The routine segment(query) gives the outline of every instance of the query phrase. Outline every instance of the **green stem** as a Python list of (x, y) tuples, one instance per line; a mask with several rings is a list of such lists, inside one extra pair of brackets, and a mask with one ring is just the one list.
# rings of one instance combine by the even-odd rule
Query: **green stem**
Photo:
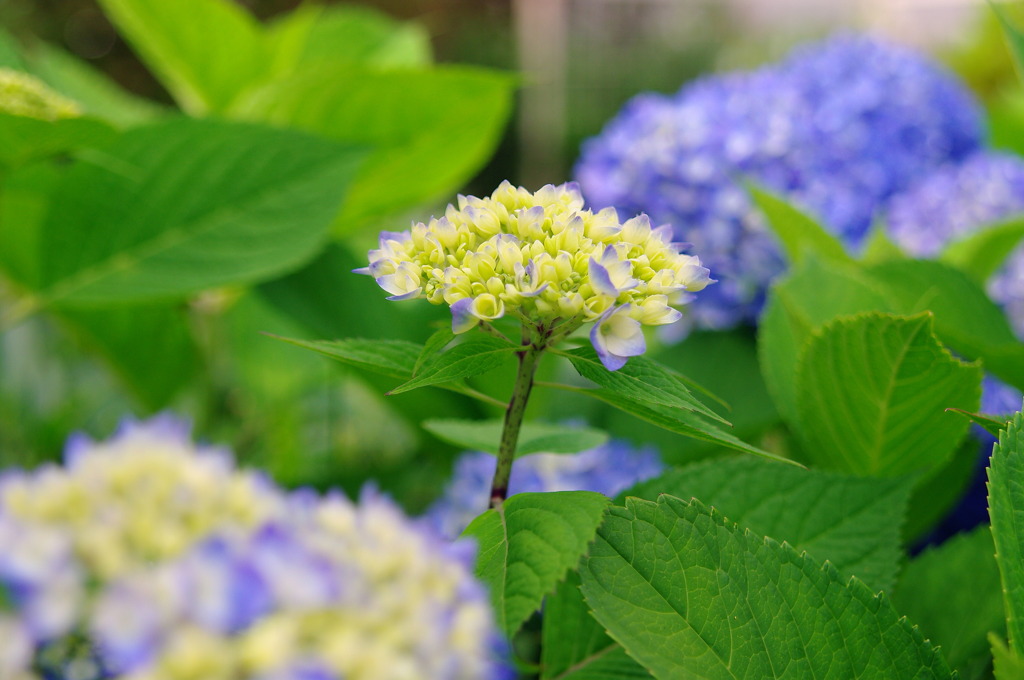
[(519, 366), (511, 397), (507, 407), (499, 448), (496, 471), (493, 480), (490, 498), (490, 507), (497, 508), (507, 497), (509, 480), (524, 414), (531, 390), (538, 361), (544, 350), (544, 344), (531, 342), (524, 326), (524, 350), (518, 353)]

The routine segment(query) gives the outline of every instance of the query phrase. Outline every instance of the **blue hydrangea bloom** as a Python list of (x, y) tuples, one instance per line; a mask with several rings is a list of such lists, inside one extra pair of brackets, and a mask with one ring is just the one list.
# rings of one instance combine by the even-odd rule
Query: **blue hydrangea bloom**
[(324, 680), (428, 677), (461, 680), (505, 677), (502, 647), (485, 587), (472, 576), (473, 542), (450, 542), (420, 520), (410, 520), (393, 501), (367, 488), (356, 502), (340, 494), (288, 493), (261, 476), (238, 470), (227, 451), (192, 445), (186, 426), (166, 418), (128, 425), (108, 441), (72, 438), (64, 465), (0, 475), (0, 588), (13, 611), (0, 613), (0, 677), (30, 679), (21, 672), (37, 668), (44, 678), (190, 680), (228, 677), (255, 680)]
[[(519, 457), (513, 466), (509, 486), (509, 495), (520, 493), (580, 490), (594, 491), (612, 497), (636, 483), (659, 475), (665, 468), (655, 448), (647, 447), (638, 450), (623, 442), (613, 442), (575, 454), (536, 453)], [(448, 537), (456, 538), (473, 519), (488, 508), (490, 486), (497, 463), (495, 456), (482, 452), (470, 452), (462, 455), (456, 462), (453, 474), (442, 495), (427, 511), (426, 519)]]
[[(923, 257), (934, 257), (951, 241), (1015, 216), (1024, 215), (1024, 160), (1009, 154), (994, 152), (978, 152), (959, 164), (952, 164), (936, 171), (890, 201), (887, 216), (888, 229), (894, 241), (910, 254)], [(1003, 266), (989, 281), (987, 287), (990, 297), (1003, 306), (1018, 336), (1024, 339), (1024, 245), (1020, 245), (1010, 255)]]
[(644, 94), (634, 98), (600, 135), (586, 142), (575, 171), (585, 197), (596, 208), (611, 206), (630, 212), (647, 212), (655, 223), (671, 223), (682, 239), (690, 242), (720, 283), (706, 290), (689, 308), (692, 321), (699, 327), (724, 328), (757, 319), (769, 281), (783, 270), (783, 259), (760, 214), (753, 208), (739, 181), (745, 178), (782, 193), (821, 219), (828, 229), (856, 248), (883, 202), (941, 164), (962, 159), (980, 146), (981, 113), (966, 89), (936, 65), (909, 50), (866, 37), (846, 35), (796, 51), (783, 62), (751, 72), (710, 77), (686, 86), (675, 95)]

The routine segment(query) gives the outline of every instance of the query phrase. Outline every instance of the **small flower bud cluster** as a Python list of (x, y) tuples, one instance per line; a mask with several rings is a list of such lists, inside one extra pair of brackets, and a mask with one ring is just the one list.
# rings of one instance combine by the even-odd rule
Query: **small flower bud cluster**
[(25, 73), (7, 68), (0, 68), (0, 113), (34, 118), (42, 120), (51, 121), (80, 116), (81, 112), (77, 104), (54, 91), (36, 78)]
[[(536, 453), (517, 458), (509, 483), (509, 494), (580, 490), (593, 491), (612, 497), (637, 483), (660, 475), (666, 469), (657, 451), (650, 447), (637, 449), (624, 442), (614, 441), (576, 454)], [(453, 474), (442, 495), (428, 510), (426, 516), (446, 536), (456, 539), (474, 518), (486, 510), (488, 504), (487, 489), (495, 471), (496, 457), (480, 451), (462, 454), (456, 462)]]
[[(391, 501), (370, 490), (356, 503), (339, 494), (322, 497), (310, 492), (287, 493), (234, 467), (224, 452), (191, 448), (179, 439), (187, 429), (164, 419), (131, 426), (106, 444), (74, 440), (66, 467), (3, 476), (0, 498), (0, 677), (31, 680), (37, 676), (137, 680), (259, 680), (280, 679), (413, 680), (424, 677), (469, 680), (496, 676), (497, 637), (486, 591), (471, 575), (472, 545), (454, 545), (408, 519)], [(154, 543), (164, 531), (176, 537), (172, 543)], [(150, 517), (158, 506), (166, 509), (166, 517)], [(126, 521), (134, 515), (144, 519), (142, 526)], [(104, 560), (104, 547), (119, 557)]]
[(459, 197), (457, 207), (450, 204), (443, 217), (414, 225), (408, 232), (381, 234), (379, 249), (369, 251), (369, 267), (359, 271), (372, 275), (393, 301), (423, 297), (435, 304), (449, 304), (453, 315), (453, 331), (459, 333), (508, 315), (540, 329), (598, 321), (601, 328), (592, 338), (606, 365), (613, 370), (644, 350), (641, 326), (667, 324), (678, 320), (681, 314), (670, 306), (686, 301), (686, 293), (698, 291), (710, 283), (709, 273), (696, 256), (681, 254), (668, 226), (653, 228), (644, 214), (623, 222), (612, 207), (595, 213), (585, 209), (577, 185), (546, 186), (534, 194), (505, 182), (489, 198)]

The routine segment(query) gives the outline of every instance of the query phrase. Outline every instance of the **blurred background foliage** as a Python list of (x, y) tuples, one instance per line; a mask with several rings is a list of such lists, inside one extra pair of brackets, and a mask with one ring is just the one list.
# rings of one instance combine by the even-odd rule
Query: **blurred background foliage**
[[(872, 29), (931, 50), (962, 76), (989, 107), (995, 144), (1020, 150), (1023, 102), (1012, 91), (1014, 67), (984, 3), (945, 3), (939, 13), (926, 3), (701, 1), (639, 0), (383, 0), (355, 5), (366, 23), (357, 31), (326, 36), (323, 45), (341, 44), (372, 72), (398, 79), (403, 68), (431, 69), (431, 64), (481, 66), (481, 90), (460, 101), (458, 90), (424, 85), (423, 100), (439, 111), (482, 105), (489, 121), (468, 161), (395, 206), (370, 201), (354, 216), (343, 209), (332, 239), (298, 267), (235, 285), (213, 286), (148, 311), (119, 305), (99, 322), (80, 309), (37, 314), (0, 336), (0, 463), (30, 465), (59, 456), (66, 434), (77, 429), (106, 435), (124, 415), (172, 409), (192, 417), (202, 438), (231, 444), (243, 461), (264, 466), (284, 484), (340, 485), (351, 491), (372, 477), (413, 509), (423, 508), (440, 489), (457, 451), (419, 428), (420, 421), (436, 416), (497, 417), (498, 410), (437, 389), (383, 398), (390, 382), (357, 374), (260, 334), (266, 332), (295, 337), (326, 338), (350, 336), (423, 340), (450, 316), (442, 306), (389, 304), (371, 279), (347, 274), (361, 265), (380, 228), (398, 230), (439, 211), (455, 192), (488, 194), (503, 178), (533, 188), (570, 179), (581, 141), (596, 134), (629, 98), (642, 91), (672, 92), (703, 73), (756, 65), (783, 53), (795, 43), (843, 29)], [(188, 103), (144, 63), (96, 2), (89, 0), (6, 0), (0, 4), (0, 23), (10, 37), (0, 43), (0, 65), (24, 66), (73, 98), (119, 104), (101, 113), (117, 127), (130, 128)], [(729, 404), (736, 435), (778, 449), (786, 435), (758, 372), (753, 330), (697, 333), (657, 358), (711, 388)], [(218, 109), (216, 101), (189, 111), (288, 126), (350, 142), (333, 131), (369, 119), (375, 103), (388, 110), (385, 93), (369, 88), (359, 117), (319, 120), (307, 111), (347, 111), (348, 99), (333, 100), (311, 75), (284, 93), (272, 90)], [(683, 463), (717, 453), (714, 448), (611, 413), (599, 404), (557, 399), (540, 390), (531, 404), (532, 415), (549, 421), (584, 416), (622, 438), (658, 445), (668, 463)], [(6, 206), (0, 213), (0, 231), (10, 210), (30, 211), (40, 178), (23, 168), (5, 177)], [(293, 0), (252, 0), (239, 5), (270, 25), (308, 9)], [(500, 370), (475, 381), (477, 388), (503, 399), (509, 372)], [(432, 176), (430, 160), (409, 155), (410, 171)], [(82, 73), (81, 63), (111, 79), (123, 92)], [(396, 79), (393, 90), (404, 97), (410, 89)], [(19, 297), (5, 287), (8, 309)], [(390, 132), (382, 129), (370, 144), (380, 143)], [(315, 46), (302, 58), (317, 59)]]

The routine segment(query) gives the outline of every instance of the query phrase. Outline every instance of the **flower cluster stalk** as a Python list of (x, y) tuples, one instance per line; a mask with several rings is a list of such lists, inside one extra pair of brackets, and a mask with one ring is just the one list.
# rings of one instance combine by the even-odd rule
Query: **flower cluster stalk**
[(490, 496), (490, 508), (496, 508), (504, 501), (507, 495), (510, 476), (524, 415), (533, 384), (538, 361), (544, 348), (538, 348), (531, 341), (524, 351), (518, 353), (519, 365), (511, 397), (507, 407), (500, 441), (496, 468)]

